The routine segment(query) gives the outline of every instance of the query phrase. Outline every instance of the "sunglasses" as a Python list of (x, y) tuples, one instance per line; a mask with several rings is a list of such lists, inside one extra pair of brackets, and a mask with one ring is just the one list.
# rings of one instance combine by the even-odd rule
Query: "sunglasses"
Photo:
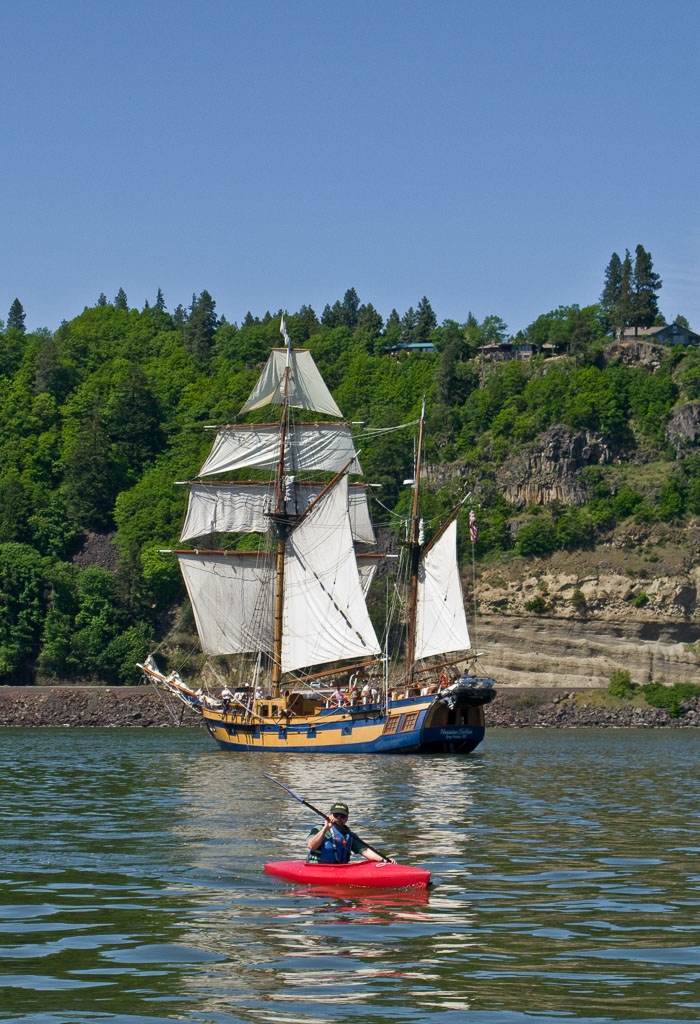
[(342, 813), (337, 813), (337, 812), (332, 815), (336, 818), (343, 818), (347, 819), (349, 815)]

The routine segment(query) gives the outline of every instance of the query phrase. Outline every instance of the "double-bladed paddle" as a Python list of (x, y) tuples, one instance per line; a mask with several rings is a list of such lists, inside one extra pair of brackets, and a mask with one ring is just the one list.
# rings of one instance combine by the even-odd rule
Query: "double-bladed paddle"
[[(283, 789), (299, 802), (326, 820), (328, 820), (328, 815), (323, 812), (273, 777), (268, 775), (263, 776), (279, 786)], [(360, 840), (366, 847), (379, 856), (384, 861), (389, 861), (385, 854), (379, 851), (364, 840)]]

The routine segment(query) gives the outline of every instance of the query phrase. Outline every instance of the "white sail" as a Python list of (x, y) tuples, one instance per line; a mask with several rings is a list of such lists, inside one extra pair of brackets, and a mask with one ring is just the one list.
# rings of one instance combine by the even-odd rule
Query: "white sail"
[(288, 538), (285, 555), (283, 636), (281, 661), (283, 673), (336, 660), (360, 658), (379, 653), (380, 647), (366, 608), (353, 548), (347, 504), (347, 477), (345, 474), (317, 503)]
[(273, 603), (271, 599), (274, 576), (274, 566), (270, 560), (250, 554), (217, 555), (192, 553), (178, 553), (178, 559), (191, 602), (203, 651), (209, 655), (235, 654), (263, 650), (270, 651), (272, 647), (273, 625)]
[(362, 555), (357, 555), (356, 558), (362, 592), (366, 599), (368, 592), (377, 570), (377, 558), (374, 556), (363, 557)]
[[(348, 424), (320, 423), (294, 426), (287, 433), (285, 465), (288, 472), (321, 470), (337, 473), (350, 461), (349, 473), (362, 474)], [(280, 452), (280, 431), (277, 425), (264, 424), (248, 426), (231, 426), (219, 430), (209, 455), (198, 475), (207, 476), (253, 467), (273, 470), (277, 468)]]
[(265, 532), (269, 525), (269, 517), (265, 514), (270, 511), (274, 491), (269, 484), (227, 484), (211, 485), (195, 483), (191, 485), (187, 512), (180, 538), (181, 542), (219, 532)]
[[(289, 404), (294, 407), (330, 414), (341, 418), (342, 414), (332, 397), (316, 366), (310, 353), (306, 350), (292, 350), (290, 354), (290, 371), (287, 395)], [(287, 350), (274, 349), (253, 391), (241, 410), (241, 415), (251, 410), (270, 404), (281, 404), (283, 400), (283, 390), (284, 375), (287, 357)]]
[(429, 656), (470, 649), (470, 643), (457, 562), (456, 542), (457, 530), (456, 520), (453, 520), (435, 544), (429, 548), (421, 561), (418, 579), (418, 596), (416, 614), (416, 635), (414, 656), (416, 661)]
[[(185, 541), (219, 532), (265, 532), (270, 524), (269, 513), (274, 504), (274, 489), (273, 484), (239, 482), (235, 483), (206, 484), (196, 483), (191, 485), (187, 513), (179, 540)], [(376, 540), (370, 518), (365, 485), (354, 484), (349, 486), (349, 510), (353, 539), (365, 543), (374, 544)], [(300, 483), (286, 481), (287, 512), (300, 515), (326, 484)]]

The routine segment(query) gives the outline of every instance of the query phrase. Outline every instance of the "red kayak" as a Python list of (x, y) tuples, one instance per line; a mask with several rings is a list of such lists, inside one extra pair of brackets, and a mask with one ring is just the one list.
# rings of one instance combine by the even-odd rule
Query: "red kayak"
[(378, 888), (399, 888), (411, 886), (426, 887), (430, 881), (430, 872), (423, 869), (391, 863), (362, 860), (362, 861), (345, 864), (324, 864), (301, 861), (285, 861), (268, 863), (263, 866), (266, 873), (298, 883), (315, 885), (350, 886)]

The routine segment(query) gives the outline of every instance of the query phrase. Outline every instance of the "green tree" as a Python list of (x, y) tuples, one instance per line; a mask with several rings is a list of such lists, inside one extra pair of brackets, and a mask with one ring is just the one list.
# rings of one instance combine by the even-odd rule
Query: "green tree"
[(120, 287), (114, 300), (114, 305), (117, 309), (128, 310), (128, 304), (127, 297), (126, 293), (122, 287)]
[(18, 298), (15, 298), (12, 304), (8, 315), (7, 326), (7, 330), (15, 330), (23, 334), (25, 333), (25, 320), (26, 316), (22, 304)]
[(421, 343), (427, 343), (431, 341), (431, 335), (437, 324), (437, 319), (428, 298), (424, 296), (418, 304), (416, 316), (416, 323), (414, 333), (414, 341)]
[(648, 327), (652, 326), (659, 311), (656, 293), (663, 286), (660, 276), (653, 271), (653, 264), (651, 256), (641, 245), (636, 245), (633, 278), (633, 292), (631, 304), (631, 322), (635, 329), (635, 337), (640, 327)]
[(353, 331), (357, 325), (358, 313), (360, 305), (359, 296), (354, 288), (350, 288), (345, 293), (341, 307), (341, 314), (340, 321), (342, 325)]
[(184, 329), (185, 347), (195, 360), (197, 364), (201, 366), (207, 363), (213, 343), (217, 327), (217, 318), (215, 312), (216, 304), (209, 292), (205, 290), (197, 297), (193, 296), (192, 302)]
[(622, 287), (622, 262), (617, 252), (613, 252), (605, 273), (604, 285), (600, 300), (601, 305), (611, 324), (614, 318), (614, 312), (620, 300)]
[(29, 545), (17, 543), (0, 544), (0, 680), (6, 684), (19, 684), (32, 682), (33, 668), (39, 649), (39, 642), (46, 612), (45, 575), (42, 557)]

